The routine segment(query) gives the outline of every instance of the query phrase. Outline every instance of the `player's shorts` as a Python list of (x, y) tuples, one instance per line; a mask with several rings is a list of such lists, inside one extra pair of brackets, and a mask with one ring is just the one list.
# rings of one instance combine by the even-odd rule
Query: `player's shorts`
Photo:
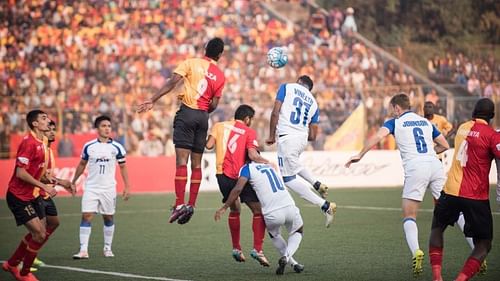
[(278, 138), (277, 143), (277, 150), (278, 162), (282, 178), (283, 177), (294, 176), (300, 172), (304, 168), (300, 162), (300, 156), (307, 146), (307, 136), (299, 135), (286, 135)]
[(114, 215), (116, 207), (116, 189), (108, 190), (98, 191), (92, 190), (88, 190), (88, 189), (84, 191), (82, 198), (82, 213), (97, 213), (105, 215)]
[(33, 200), (29, 201), (23, 201), (18, 198), (10, 192), (7, 192), (6, 199), (9, 208), (13, 214), (15, 218), (17, 226), (23, 225), (35, 218), (44, 219), (45, 215), (44, 209), (42, 203), (42, 199), (39, 197)]
[(279, 235), (281, 226), (285, 226), (288, 232), (288, 234), (292, 234), (298, 230), (303, 226), (303, 221), (298, 208), (294, 205), (290, 205), (285, 207), (272, 211), (264, 215), (264, 218), (268, 232), (273, 238)]
[(50, 196), (49, 198), (44, 198), (41, 200), (44, 208), (45, 214), (47, 216), (57, 216), (58, 214), (57, 209), (55, 203)]
[(493, 223), (491, 210), (489, 200), (476, 200), (454, 196), (442, 192), (442, 193), (434, 209), (432, 228), (445, 228), (449, 225), (453, 226), (458, 219), (461, 212), (463, 213), (465, 221), (464, 230), (464, 236), (478, 239), (493, 240)]
[[(228, 177), (224, 174), (217, 174), (216, 176), (218, 183), (220, 191), (223, 196), (222, 202), (225, 203), (227, 200), (231, 191), (237, 183), (237, 179), (233, 179)], [(239, 196), (242, 203), (259, 202), (258, 198), (254, 190), (248, 182), (245, 186)]]
[(429, 188), (432, 194), (433, 198), (438, 199), (446, 180), (443, 165), (437, 158), (421, 162), (423, 161), (415, 161), (408, 163), (405, 167), (405, 177), (402, 198), (409, 199), (421, 202), (425, 196), (425, 191)]
[(209, 115), (207, 111), (192, 109), (182, 104), (176, 114), (174, 119), (173, 128), (174, 126), (173, 135), (173, 141), (176, 148), (181, 148), (188, 149), (196, 153), (203, 153), (205, 148), (208, 128), (208, 123)]

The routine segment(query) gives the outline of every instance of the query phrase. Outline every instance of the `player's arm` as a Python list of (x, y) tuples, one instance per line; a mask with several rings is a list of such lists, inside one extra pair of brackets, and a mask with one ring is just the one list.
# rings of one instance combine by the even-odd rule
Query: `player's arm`
[(445, 137), (452, 131), (453, 127), (453, 126), (448, 120), (444, 118), (443, 121), (444, 121), (444, 125), (443, 128), (442, 133), (444, 136)]
[(16, 177), (21, 180), (31, 185), (36, 186), (43, 189), (52, 197), (54, 197), (57, 193), (57, 191), (52, 186), (45, 184), (38, 180), (28, 173), (24, 167), (16, 167)]
[(279, 115), (282, 105), (282, 101), (278, 100), (276, 100), (272, 111), (270, 119), (269, 132), (269, 136), (267, 140), (266, 139), (266, 144), (271, 145), (275, 143), (276, 141), (276, 128), (278, 123)]
[(214, 148), (216, 143), (216, 140), (214, 136), (210, 135), (209, 136), (206, 143), (206, 149), (210, 150)]
[(450, 148), (448, 143), (445, 138), (443, 134), (442, 135), (436, 127), (437, 126), (432, 125), (433, 129), (432, 134), (433, 139), (435, 144), (434, 149), (437, 154), (439, 154), (449, 149)]
[(260, 155), (256, 148), (249, 148), (248, 151), (248, 155), (250, 159), (251, 160), (257, 163), (261, 163), (268, 164), (269, 162), (269, 160), (265, 158)]
[(238, 197), (242, 191), (248, 181), (248, 177), (240, 176), (235, 186), (231, 191), (229, 195), (227, 200), (221, 208), (216, 211), (214, 218), (217, 222), (221, 217), (224, 213), (229, 207), (231, 205), (238, 199)]
[(220, 99), (220, 97), (218, 97), (214, 96), (211, 101), (209, 105), (208, 113), (210, 113), (214, 111), (217, 107)]
[(173, 90), (177, 85), (183, 78), (182, 76), (176, 73), (173, 73), (172, 75), (167, 81), (164, 85), (152, 98), (145, 101), (141, 104), (138, 105), (137, 110), (138, 113), (142, 113), (148, 111), (152, 108), (154, 103), (163, 96)]
[(352, 163), (354, 163), (359, 162), (368, 151), (375, 145), (390, 134), (390, 129), (384, 126), (382, 126), (377, 132), (377, 133), (368, 140), (365, 145), (360, 152), (356, 155), (350, 158), (346, 164), (345, 165), (346, 168), (349, 168)]
[(128, 171), (127, 167), (125, 163), (120, 163), (119, 165), (121, 173), (122, 178), (125, 186), (124, 185), (123, 195), (122, 195), (124, 200), (126, 201), (129, 199), (130, 193), (130, 184), (129, 180)]
[(85, 169), (88, 162), (88, 160), (82, 159), (81, 159), (77, 167), (73, 178), (72, 183), (74, 186), (76, 183), (76, 182), (83, 173)]
[(318, 125), (316, 124), (310, 124), (309, 129), (308, 137), (308, 141), (315, 141), (317, 137), (318, 129)]

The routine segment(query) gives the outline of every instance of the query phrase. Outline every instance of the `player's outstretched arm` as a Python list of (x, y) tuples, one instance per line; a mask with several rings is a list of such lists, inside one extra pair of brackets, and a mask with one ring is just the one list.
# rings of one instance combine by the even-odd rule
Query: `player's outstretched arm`
[(183, 78), (181, 75), (174, 73), (173, 74), (165, 84), (152, 98), (145, 101), (137, 106), (137, 111), (138, 113), (142, 113), (148, 111), (152, 109), (154, 103), (163, 96), (173, 90), (177, 85)]
[(388, 136), (390, 132), (388, 128), (384, 127), (381, 127), (378, 131), (376, 135), (372, 136), (367, 142), (363, 148), (357, 155), (353, 156), (346, 162), (345, 167), (349, 168), (352, 163), (355, 163), (360, 161), (363, 157), (372, 147), (378, 143), (387, 136)]
[(57, 192), (54, 187), (43, 183), (36, 179), (25, 170), (25, 168), (17, 167), (16, 168), (16, 177), (25, 182), (34, 186), (36, 186), (43, 189), (52, 197), (56, 196)]
[(208, 110), (209, 113), (213, 112), (217, 107), (220, 99), (220, 97), (216, 97), (214, 96), (211, 101), (209, 105), (209, 109)]
[(221, 208), (217, 210), (214, 216), (215, 221), (219, 221), (224, 213), (227, 209), (231, 205), (237, 200), (244, 187), (248, 181), (248, 178), (241, 176), (240, 176), (235, 186), (230, 193), (227, 200)]
[(260, 163), (266, 164), (270, 163), (269, 160), (261, 156), (257, 150), (258, 149), (253, 148), (249, 148), (248, 151), (248, 155), (250, 159), (251, 160), (255, 162)]
[(278, 123), (279, 115), (282, 106), (282, 102), (276, 99), (271, 115), (269, 129), (269, 136), (266, 142), (267, 145), (271, 145), (275, 143), (276, 141), (276, 128)]
[(76, 169), (72, 182), (72, 183), (74, 186), (81, 175), (82, 175), (86, 167), (88, 161), (83, 159), (81, 159)]
[(128, 170), (125, 163), (123, 163), (119, 165), (123, 181), (125, 186), (124, 187), (123, 193), (122, 195), (124, 200), (126, 201), (129, 199), (130, 195), (130, 184), (128, 174)]
[(434, 138), (434, 141), (436, 145), (434, 147), (435, 152), (438, 154), (439, 154), (449, 149), (450, 148), (448, 143), (444, 136), (441, 133), (438, 137)]

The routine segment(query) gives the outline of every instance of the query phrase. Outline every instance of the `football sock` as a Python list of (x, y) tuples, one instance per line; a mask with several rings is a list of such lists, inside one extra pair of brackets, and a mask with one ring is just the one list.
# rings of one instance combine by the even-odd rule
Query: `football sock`
[(441, 276), (442, 268), (443, 248), (435, 247), (429, 247), (429, 252), (430, 262), (432, 270), (433, 280), (442, 280), (442, 274)]
[(296, 232), (292, 234), (288, 237), (287, 255), (288, 257), (292, 257), (294, 255), (298, 248), (301, 242), (302, 238), (302, 233)]
[(176, 198), (175, 207), (184, 204), (184, 199), (187, 180), (187, 167), (186, 165), (176, 166), (175, 185), (175, 190)]
[(34, 260), (36, 257), (39, 250), (43, 245), (43, 242), (41, 243), (36, 242), (32, 240), (30, 240), (26, 248), (26, 253), (23, 259), (23, 266), (20, 272), (21, 275), (26, 275), (29, 273)]
[(88, 248), (89, 238), (91, 234), (91, 224), (90, 222), (82, 221), (80, 227), (80, 232), (79, 236), (80, 240), (80, 252), (88, 252)]
[(481, 261), (473, 257), (469, 257), (465, 263), (461, 271), (458, 276), (457, 275), (456, 281), (463, 281), (468, 280), (472, 277), (479, 271), (481, 263)]
[(311, 203), (320, 207), (324, 204), (325, 200), (320, 197), (315, 193), (313, 191), (307, 184), (301, 181), (294, 176), (290, 177), (285, 177), (283, 178), (286, 186), (295, 192), (302, 198)]
[(286, 242), (281, 235), (282, 234), (278, 234), (277, 236), (271, 238), (271, 240), (273, 244), (280, 254), (282, 256), (286, 256), (287, 252), (287, 246)]
[(259, 215), (253, 215), (252, 225), (254, 244), (254, 249), (258, 251), (258, 252), (262, 251), (265, 234), (265, 222), (262, 214), (257, 214)]
[(31, 233), (29, 233), (25, 235), (25, 236), (21, 241), (13, 255), (12, 255), (8, 261), (9, 265), (14, 266), (18, 266), (21, 261), (25, 255), (27, 246), (32, 237)]
[[(458, 223), (457, 224), (462, 232), (464, 231), (465, 220), (463, 214), (464, 213), (460, 213), (459, 217), (456, 223)], [(465, 237), (465, 238), (467, 242), (471, 248), (472, 249), (474, 249), (474, 245), (473, 240), (471, 237)]]
[(240, 239), (240, 213), (231, 211), (228, 217), (228, 224), (230, 231), (233, 249), (236, 249), (241, 250)]
[(312, 185), (313, 185), (318, 181), (314, 179), (314, 178), (310, 171), (305, 168), (303, 168), (299, 173), (298, 171), (298, 175), (301, 176), (301, 177)]
[(191, 179), (190, 182), (189, 201), (188, 205), (195, 207), (195, 205), (202, 178), (202, 172), (201, 168), (192, 169)]
[(419, 248), (418, 235), (418, 230), (416, 222), (416, 220), (412, 218), (405, 218), (403, 221), (403, 225), (404, 231), (406, 238), (407, 243), (412, 255), (414, 255), (416, 251), (417, 250), (421, 248)]
[(289, 262), (288, 260), (289, 264), (291, 264), (292, 266), (299, 263), (291, 256), (289, 258)]
[(107, 250), (111, 250), (115, 226), (113, 221), (105, 221), (104, 224), (103, 228), (104, 240), (104, 249)]

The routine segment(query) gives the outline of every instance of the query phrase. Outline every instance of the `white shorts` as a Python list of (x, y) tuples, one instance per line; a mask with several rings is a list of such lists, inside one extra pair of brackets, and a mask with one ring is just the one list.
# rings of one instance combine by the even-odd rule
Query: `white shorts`
[(426, 189), (429, 188), (432, 194), (433, 198), (438, 199), (445, 183), (446, 179), (442, 163), (437, 158), (429, 161), (422, 162), (416, 161), (407, 164), (405, 168), (405, 177), (402, 198), (415, 200), (416, 201), (422, 201), (424, 197)]
[(112, 190), (97, 191), (91, 190), (85, 190), (82, 197), (82, 213), (97, 213), (105, 215), (114, 215), (116, 207), (116, 190), (114, 189)]
[(293, 176), (299, 173), (303, 168), (300, 162), (300, 156), (306, 148), (308, 143), (307, 136), (299, 135), (288, 135), (283, 137), (278, 138), (277, 144), (277, 148), (278, 164), (280, 169), (281, 175), (284, 177)]
[(269, 234), (275, 237), (279, 235), (281, 226), (285, 226), (289, 234), (291, 234), (295, 232), (303, 226), (303, 221), (298, 208), (294, 205), (290, 205), (283, 208), (278, 209), (264, 215), (264, 218)]

